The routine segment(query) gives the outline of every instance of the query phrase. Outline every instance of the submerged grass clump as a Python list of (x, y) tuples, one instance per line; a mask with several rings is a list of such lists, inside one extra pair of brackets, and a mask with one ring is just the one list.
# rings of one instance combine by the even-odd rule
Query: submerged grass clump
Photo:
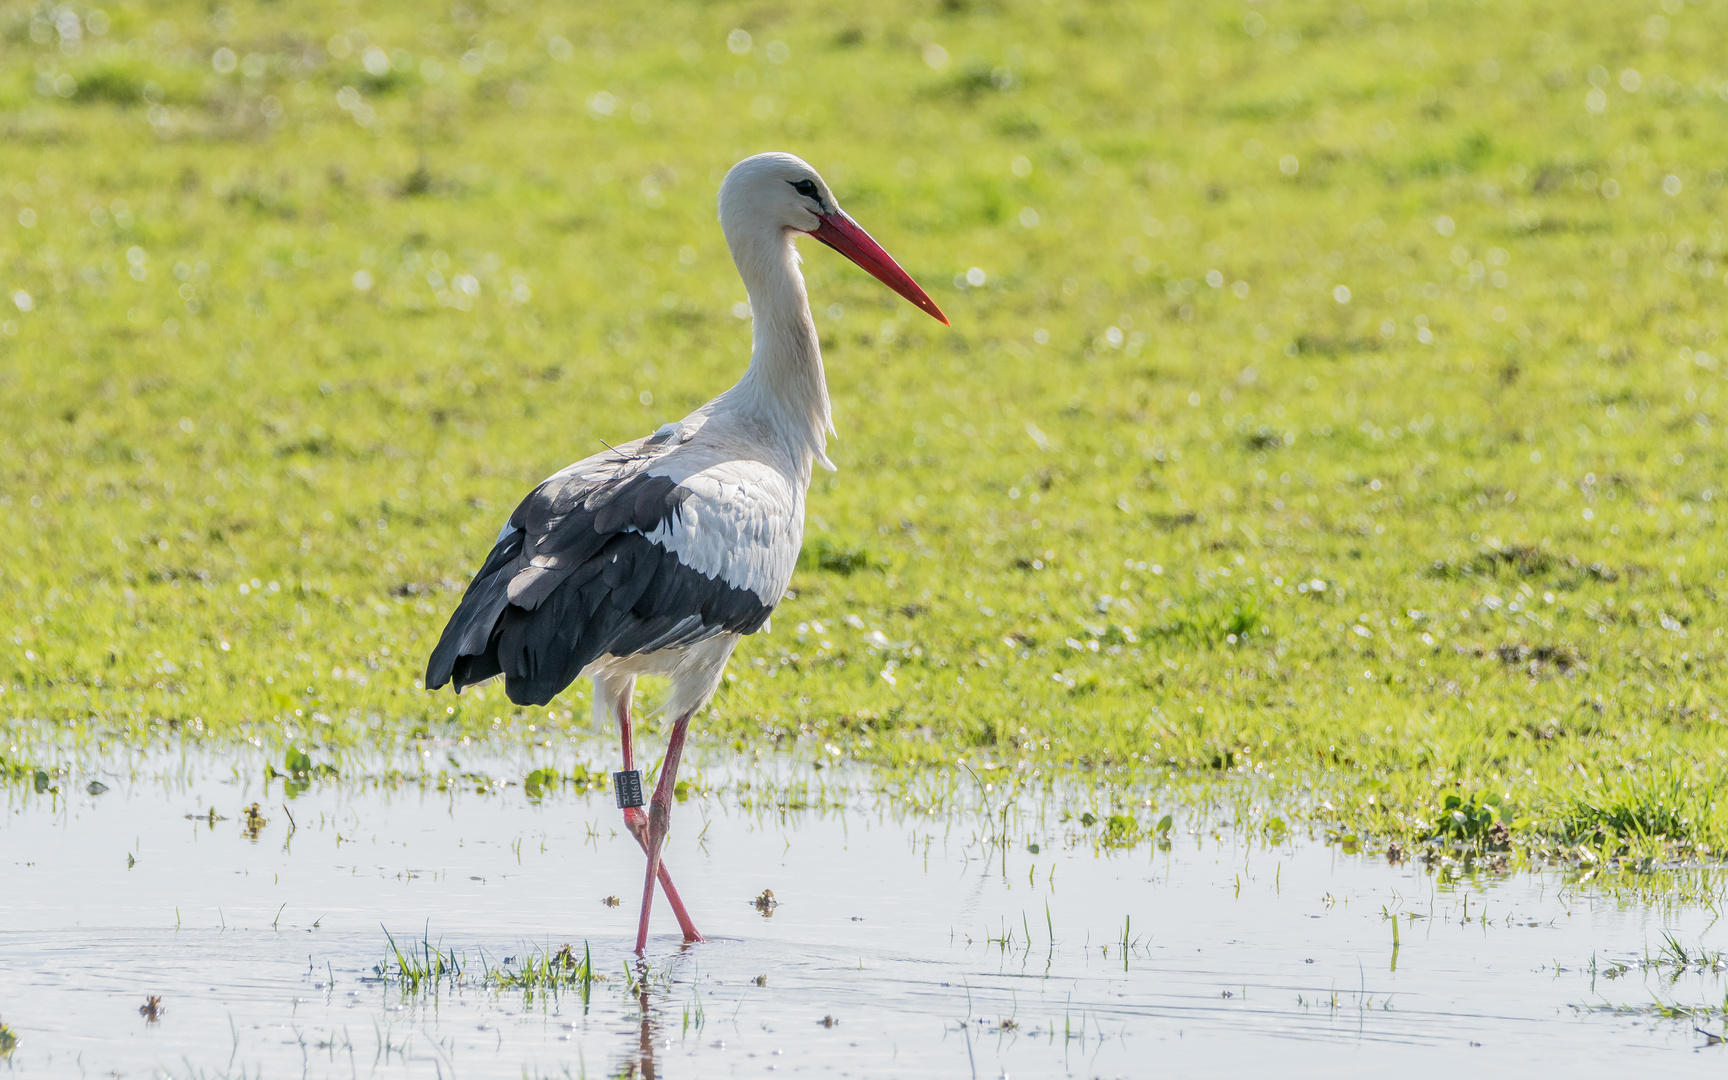
[(385, 932), (392, 954), (390, 958), (374, 967), (374, 976), (394, 981), (410, 992), (418, 992), (423, 989), (434, 990), (446, 983), (454, 985), (462, 980), (464, 973), (463, 963), (453, 948), (447, 953), (439, 946), (434, 946), (428, 938), (423, 938), (418, 948), (411, 943), (406, 953), (386, 928)]
[(604, 978), (595, 972), (589, 947), (586, 942), (579, 960), (569, 943), (554, 951), (532, 950), (521, 956), (508, 958), (499, 968), (488, 968), (483, 975), (482, 984), (501, 989), (555, 991), (565, 989), (576, 989), (587, 995), (595, 981)]
[(0, 754), (0, 781), (12, 781), (16, 782), (27, 781), (38, 771), (32, 766), (24, 762), (10, 759)]
[[(0, 399), (0, 739), (10, 783), (58, 788), (37, 746), (173, 735), (306, 755), (291, 784), (354, 748), (560, 742), (587, 730), (585, 686), (540, 711), (513, 708), (493, 686), (453, 699), (417, 687), (423, 657), (503, 518), (528, 486), (569, 461), (680, 416), (737, 378), (749, 349), (740, 288), (712, 217), (718, 176), (744, 152), (799, 151), (952, 315), (943, 330), (820, 249), (805, 262), (842, 436), (809, 495), (806, 552), (771, 632), (745, 642), (696, 738), (745, 753), (789, 744), (911, 775), (992, 764), (1027, 778), (1081, 772), (1121, 786), (1244, 777), (1314, 816), (1364, 835), (1474, 843), (1502, 824), (1524, 841), (1713, 856), (1728, 843), (1728, 806), (1705, 798), (1728, 778), (1721, 570), (1723, 177), (1711, 162), (1723, 8), (1690, 4), (1624, 54), (1618, 7), (1513, 3), (1489, 18), (1443, 5), (1335, 5), (1246, 16), (1129, 5), (832, 5), (784, 13), (767, 43), (735, 53), (720, 9), (528, 3), (484, 12), (316, 2), (213, 21), (195, 4), (118, 10), (83, 38), (17, 32), (0, 43), (0, 105), (14, 181), (0, 196)], [(1642, 80), (1598, 76), (1636, 63)]]
[[(555, 950), (532, 946), (495, 962), (482, 950), (463, 952), (433, 944), (428, 936), (404, 949), (386, 928), (390, 956), (374, 966), (372, 978), (393, 984), (408, 995), (435, 995), (446, 990), (485, 990), (520, 992), (531, 998), (536, 994), (555, 996), (566, 991), (579, 993), (586, 1002), (595, 983), (607, 978), (595, 970), (591, 953), (586, 941), (579, 956), (568, 942)], [(649, 978), (648, 971), (633, 972), (625, 968), (625, 982), (631, 994), (637, 992), (636, 982)]]

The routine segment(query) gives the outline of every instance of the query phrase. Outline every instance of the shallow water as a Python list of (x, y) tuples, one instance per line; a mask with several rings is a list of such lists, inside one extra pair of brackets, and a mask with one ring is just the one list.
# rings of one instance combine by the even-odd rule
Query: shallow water
[[(280, 786), (238, 779), (232, 765), (191, 763), (167, 779), (108, 775), (109, 792), (53, 797), (13, 791), (0, 830), (0, 1017), (19, 1040), (9, 1064), (18, 1075), (647, 1075), (1004, 1076), (1327, 1075), (1381, 1068), (1432, 1076), (1472, 1067), (1501, 1073), (1564, 1062), (1572, 1072), (1720, 1072), (1728, 1063), (1694, 1026), (1721, 1032), (1720, 1020), (1662, 1019), (1652, 1002), (1721, 1005), (1725, 981), (1718, 969), (1646, 965), (1669, 933), (1690, 948), (1720, 943), (1708, 908), (1650, 904), (1566, 883), (1558, 871), (1456, 878), (1301, 838), (1274, 845), (1185, 814), (1168, 844), (1103, 851), (1075, 826), (1016, 813), (1004, 846), (984, 815), (895, 813), (889, 800), (855, 794), (845, 808), (791, 813), (743, 811), (714, 796), (680, 803), (667, 859), (709, 943), (683, 948), (662, 901), (640, 995), (626, 982), (644, 861), (605, 795), (552, 794), (536, 805), (516, 786), (489, 795), (317, 785), (284, 805)], [(586, 941), (604, 978), (589, 994), (529, 995), (468, 985), (413, 993), (377, 974), (389, 951), (386, 927), (400, 945), (429, 940), (478, 964)], [(253, 838), (244, 827), (243, 807), (257, 800), (267, 821)], [(750, 901), (767, 888), (781, 901), (766, 918)], [(158, 1020), (139, 1014), (149, 994), (162, 998)]]

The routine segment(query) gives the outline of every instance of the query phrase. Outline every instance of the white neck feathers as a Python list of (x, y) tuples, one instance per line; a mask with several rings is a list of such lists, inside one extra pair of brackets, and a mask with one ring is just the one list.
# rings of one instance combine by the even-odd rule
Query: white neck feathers
[(753, 345), (750, 366), (741, 380), (724, 396), (728, 403), (759, 418), (773, 436), (782, 441), (808, 474), (811, 460), (832, 471), (835, 468), (825, 453), (827, 435), (833, 432), (831, 410), (819, 344), (794, 243), (795, 230), (774, 227), (727, 238), (734, 260), (747, 289), (753, 318)]

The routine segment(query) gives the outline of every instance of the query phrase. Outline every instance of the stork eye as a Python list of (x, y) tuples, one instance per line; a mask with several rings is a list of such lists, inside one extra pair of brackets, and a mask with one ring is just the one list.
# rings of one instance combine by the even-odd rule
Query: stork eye
[(814, 199), (819, 199), (819, 192), (813, 181), (806, 179), (793, 182), (789, 182), (796, 192), (802, 196)]

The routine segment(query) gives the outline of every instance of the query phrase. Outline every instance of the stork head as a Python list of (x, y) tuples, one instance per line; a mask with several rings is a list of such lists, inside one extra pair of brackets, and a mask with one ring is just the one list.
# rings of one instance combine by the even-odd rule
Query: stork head
[(792, 154), (774, 152), (755, 155), (736, 164), (726, 175), (719, 192), (719, 214), (723, 230), (736, 257), (753, 241), (762, 237), (777, 238), (787, 233), (804, 233), (841, 253), (916, 306), (946, 325), (950, 323), (935, 303), (880, 245), (841, 209), (824, 179), (807, 163)]

